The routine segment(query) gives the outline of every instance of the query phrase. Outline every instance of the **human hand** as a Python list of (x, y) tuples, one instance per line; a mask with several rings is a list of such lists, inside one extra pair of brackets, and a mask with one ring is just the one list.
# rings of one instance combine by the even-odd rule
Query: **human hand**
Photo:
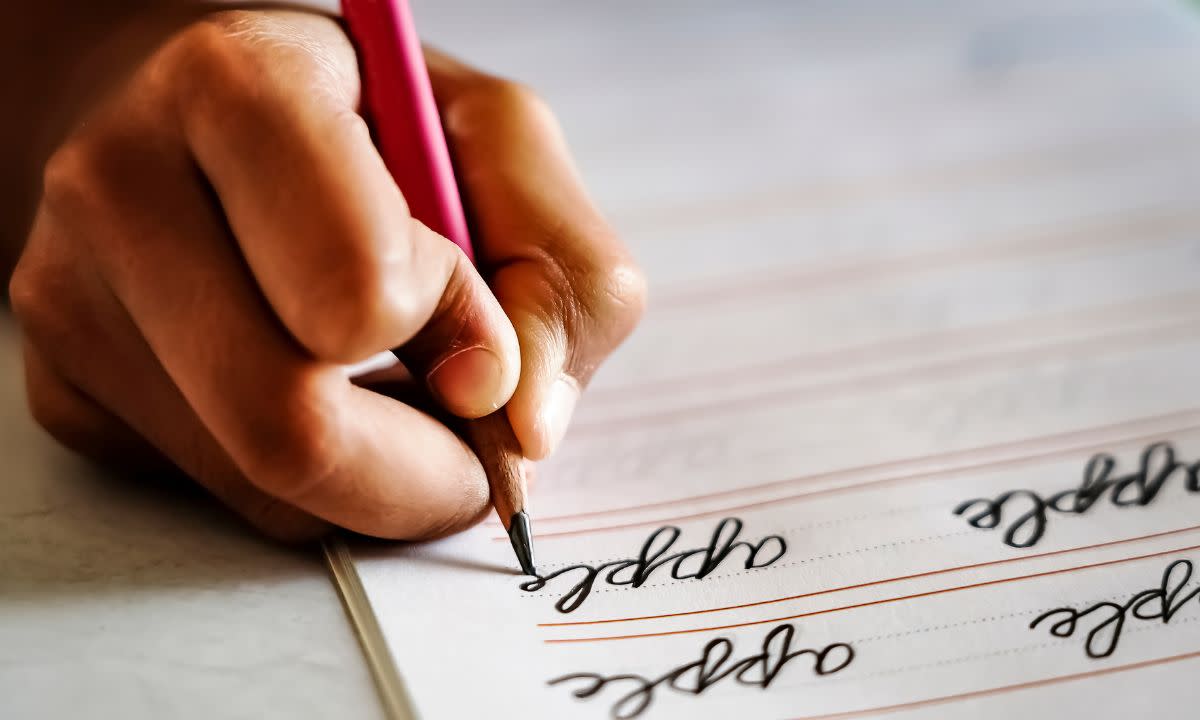
[(312, 538), (332, 524), (385, 538), (421, 538), (459, 530), (487, 512), (488, 486), (478, 460), (451, 429), (424, 411), (350, 382), (344, 367), (392, 347), (445, 411), (468, 419), (503, 406), (527, 457), (544, 458), (560, 440), (580, 390), (600, 362), (628, 334), (640, 315), (645, 287), (635, 264), (587, 198), (552, 114), (526, 90), (430, 51), (429, 70), (474, 227), (482, 277), (455, 246), (411, 218), (358, 113), (359, 81), (353, 49), (335, 22), (299, 12), (220, 13), (180, 31), (151, 56), (120, 90), (100, 104), (47, 162), (44, 191), (35, 223), (9, 288), (24, 333), (28, 398), (33, 416), (61, 442), (77, 451), (124, 466), (174, 464), (269, 535), (292, 540)]

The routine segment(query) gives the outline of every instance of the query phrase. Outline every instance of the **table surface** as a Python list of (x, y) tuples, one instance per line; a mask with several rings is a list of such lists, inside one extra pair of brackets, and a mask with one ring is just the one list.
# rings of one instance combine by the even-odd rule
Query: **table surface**
[[(734, 269), (744, 273), (913, 245), (951, 244), (979, 229), (1052, 222), (1098, 204), (1195, 190), (1194, 157), (1170, 162), (1171, 147), (1197, 139), (1200, 99), (1161, 70), (1179, 61), (1195, 67), (1200, 34), (1181, 20), (1185, 1), (1085, 0), (944, 3), (918, 0), (567, 2), (559, 0), (420, 0), (413, 6), (428, 41), (533, 86), (556, 108), (596, 197), (648, 269), (654, 297), (686, 298), (689, 288)], [(54, 445), (27, 417), (22, 390), (19, 334), (8, 317), (0, 330), (0, 717), (152, 717), (380, 717), (379, 705), (353, 636), (320, 559), (262, 542), (204, 497), (103, 473)], [(614, 365), (644, 364), (653, 373), (655, 358), (626, 353)], [(1024, 172), (1032, 178), (1002, 193), (992, 187)], [(984, 203), (973, 192), (977, 185), (995, 191)], [(1148, 171), (1136, 159), (1167, 158)], [(1110, 148), (1134, 149), (1113, 161)]]

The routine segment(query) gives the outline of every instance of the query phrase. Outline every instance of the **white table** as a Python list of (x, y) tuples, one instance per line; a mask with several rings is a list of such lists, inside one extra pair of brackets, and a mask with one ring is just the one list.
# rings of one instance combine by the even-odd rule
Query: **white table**
[(270, 545), (258, 539), (203, 496), (130, 481), (96, 469), (57, 446), (26, 417), (17, 333), (9, 317), (0, 322), (0, 639), (0, 716), (7, 718), (76, 717), (119, 718), (379, 717), (374, 691), (334, 590), (320, 559)]

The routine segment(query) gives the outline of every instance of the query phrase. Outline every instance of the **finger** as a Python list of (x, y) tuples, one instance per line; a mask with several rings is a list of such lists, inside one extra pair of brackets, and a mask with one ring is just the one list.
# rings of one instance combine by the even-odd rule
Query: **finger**
[[(25, 357), (28, 393), (31, 413), (47, 432), (66, 447), (97, 461), (133, 472), (165, 478), (185, 472), (224, 504), (265, 535), (289, 543), (309, 542), (328, 533), (330, 525), (263, 492), (245, 480), (198, 423), (192, 419), (172, 418), (172, 438), (191, 436), (190, 469), (179, 468), (121, 419), (106, 410), (55, 371), (36, 350), (27, 347)], [(179, 442), (168, 438), (164, 444), (171, 447)], [(203, 456), (203, 463), (194, 462)]]
[(119, 462), (123, 466), (139, 471), (161, 469), (170, 465), (165, 458), (151, 445), (120, 420), (58, 374), (33, 346), (26, 341), (23, 350), (27, 403), (31, 416), (49, 434), (67, 448), (106, 464)]
[[(26, 386), (31, 414), (47, 432), (68, 448), (106, 464), (161, 477), (183, 471), (263, 533), (286, 542), (308, 541), (326, 533), (330, 525), (266, 494), (248, 482), (191, 411), (111, 296), (90, 277), (61, 265), (30, 273), (29, 264), (40, 262), (27, 253), (22, 268), (14, 278), (14, 302), (24, 317)], [(46, 239), (46, 223), (40, 221), (28, 247), (36, 255)], [(33, 343), (40, 340), (58, 361), (53, 363)]]
[(355, 112), (359, 92), (354, 51), (333, 22), (312, 16), (255, 13), (235, 22), (233, 30), (213, 26), (184, 45), (192, 56), (206, 58), (203, 69), (190, 73), (194, 81), (178, 89), (187, 141), (217, 193), (256, 282), (289, 332), (317, 358), (351, 363), (392, 347), (405, 346), (405, 362), (422, 375), (451, 412), (471, 418), (490, 413), (507, 401), (517, 382), (520, 366), (517, 340), (508, 318), (468, 259), (451, 243), (410, 217), (406, 204), (374, 146), (364, 120)]
[(521, 349), (521, 379), (506, 409), (526, 455), (536, 459), (548, 455), (563, 436), (578, 396), (601, 361), (628, 335), (640, 317), (644, 303), (644, 281), (631, 256), (604, 221), (583, 188), (555, 119), (533, 95), (519, 86), (478, 73), (432, 50), (426, 53), (435, 90), (476, 226), (478, 253), (491, 275), (491, 286), (516, 329)]
[(267, 495), (349, 529), (376, 536), (405, 539), (436, 535), (475, 522), (487, 506), (486, 480), (475, 456), (451, 430), (421, 412), (351, 384), (341, 366), (314, 360), (288, 336), (262, 298), (203, 187), (187, 173), (190, 161), (184, 147), (163, 148), (141, 141), (144, 131), (129, 127), (129, 135), (98, 144), (80, 162), (105, 169), (102, 182), (87, 182), (88, 188), (103, 188), (106, 217), (91, 219), (92, 243), (105, 251), (96, 256), (99, 271), (185, 402), (244, 477)]
[[(148, 352), (139, 353), (145, 361), (126, 368), (137, 375), (121, 377), (103, 376), (92, 368), (72, 368), (80, 377), (109, 396), (122, 385), (134, 385), (119, 392), (119, 406), (126, 411), (123, 418), (105, 408), (70, 379), (30, 342), (25, 342), (25, 383), (31, 415), (50, 435), (67, 448), (99, 462), (130, 472), (163, 478), (183, 471), (262, 533), (285, 542), (300, 542), (316, 539), (328, 532), (329, 524), (262, 492), (247, 481), (183, 402)], [(109, 325), (103, 341), (120, 342)], [(172, 406), (166, 419), (154, 411), (165, 406)], [(87, 331), (76, 321), (76, 334)], [(179, 465), (169, 459), (167, 453), (181, 460)], [(137, 403), (120, 402), (137, 397)]]

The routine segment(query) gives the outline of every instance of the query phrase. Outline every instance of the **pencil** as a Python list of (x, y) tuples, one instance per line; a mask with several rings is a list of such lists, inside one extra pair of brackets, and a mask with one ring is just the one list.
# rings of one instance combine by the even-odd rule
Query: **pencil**
[[(460, 247), (469, 257), (474, 258), (467, 223), (420, 44), (406, 0), (342, 0), (342, 13), (348, 32), (358, 48), (363, 87), (363, 103), (372, 124), (380, 154), (406, 200), (413, 216)], [(492, 503), (511, 540), (521, 571), (535, 576), (531, 526), (526, 503), (527, 490), (523, 456), (503, 407), (490, 415), (466, 423), (466, 439), (482, 463), (488, 479)]]

